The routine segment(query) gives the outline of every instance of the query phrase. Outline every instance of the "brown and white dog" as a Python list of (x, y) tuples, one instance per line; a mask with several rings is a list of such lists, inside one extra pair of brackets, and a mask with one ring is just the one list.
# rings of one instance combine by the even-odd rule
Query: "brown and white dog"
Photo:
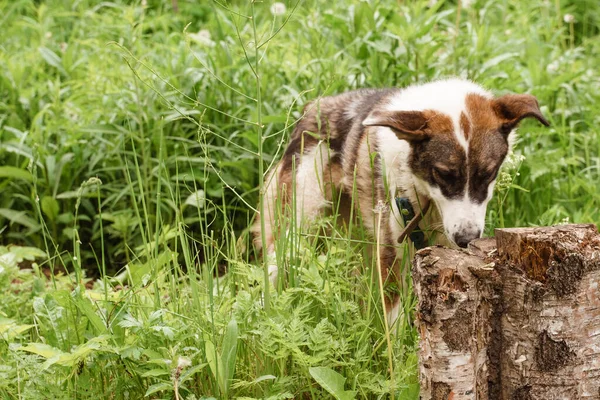
[[(398, 89), (363, 89), (313, 101), (304, 108), (304, 115), (296, 126), (282, 160), (267, 177), (264, 196), (265, 229), (264, 236), (267, 254), (273, 254), (275, 238), (288, 229), (280, 221), (295, 214), (297, 225), (312, 220), (332, 204), (334, 193), (350, 198), (365, 227), (375, 237), (378, 233), (380, 240), (379, 255), (384, 279), (394, 281), (398, 278), (399, 258), (397, 240), (403, 228), (403, 220), (394, 199), (398, 197), (408, 198), (417, 213), (421, 204), (431, 199), (433, 206), (424, 223), (442, 226), (445, 234), (438, 242), (465, 247), (472, 240), (480, 237), (484, 228), (486, 208), (491, 197), (498, 172), (512, 144), (513, 131), (521, 120), (527, 117), (534, 117), (547, 126), (535, 97), (527, 94), (509, 94), (496, 98), (489, 92), (467, 80), (449, 79)], [(388, 319), (393, 323), (397, 314), (397, 299), (391, 299), (387, 305)], [(257, 247), (261, 248), (262, 240), (260, 218), (256, 218), (253, 230)], [(383, 208), (390, 211), (382, 213), (382, 222), (377, 226), (377, 212)], [(270, 269), (272, 281), (276, 279), (277, 268), (274, 264)]]

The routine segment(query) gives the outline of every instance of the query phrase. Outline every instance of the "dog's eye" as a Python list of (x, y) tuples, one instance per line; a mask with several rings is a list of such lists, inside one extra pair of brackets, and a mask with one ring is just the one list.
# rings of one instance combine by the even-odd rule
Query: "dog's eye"
[(483, 183), (487, 185), (488, 184), (496, 178), (498, 172), (498, 168), (494, 168), (490, 169), (482, 170), (478, 172), (477, 171), (475, 176), (475, 180)]
[(440, 181), (447, 181), (453, 179), (456, 175), (454, 171), (450, 169), (442, 168), (437, 168), (435, 167), (432, 169), (432, 173), (435, 180)]
[(514, 127), (514, 124), (506, 123), (505, 123), (501, 125), (499, 130), (501, 134), (506, 136), (506, 135), (510, 134)]

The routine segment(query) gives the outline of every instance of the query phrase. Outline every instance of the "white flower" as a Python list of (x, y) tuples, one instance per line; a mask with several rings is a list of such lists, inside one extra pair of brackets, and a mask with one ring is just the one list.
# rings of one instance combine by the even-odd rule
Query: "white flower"
[(201, 45), (206, 46), (212, 47), (215, 43), (211, 40), (211, 36), (210, 32), (206, 29), (202, 29), (197, 33), (193, 33), (189, 34), (190, 39), (197, 43)]
[(376, 214), (381, 214), (386, 212), (387, 210), (387, 205), (381, 200), (379, 200), (375, 207), (373, 211)]
[(429, 0), (428, 3), (428, 7), (431, 8), (435, 6), (438, 2), (438, 0)]
[(563, 18), (564, 22), (570, 24), (575, 22), (575, 18), (574, 15), (570, 14), (565, 14)]
[(557, 71), (559, 67), (559, 65), (557, 61), (553, 61), (552, 63), (548, 64), (547, 68), (547, 72), (552, 73)]
[(192, 365), (192, 363), (190, 359), (185, 357), (179, 357), (177, 365), (177, 368), (182, 369), (188, 367)]
[(512, 30), (511, 29), (507, 29), (506, 31), (505, 29), (505, 34), (506, 36), (510, 36), (512, 34)]
[(461, 4), (463, 8), (468, 8), (475, 3), (475, 0), (461, 0)]
[(286, 13), (286, 7), (284, 3), (278, 2), (274, 2), (276, 3), (273, 3), (270, 9), (270, 12), (275, 16), (277, 16), (282, 15)]

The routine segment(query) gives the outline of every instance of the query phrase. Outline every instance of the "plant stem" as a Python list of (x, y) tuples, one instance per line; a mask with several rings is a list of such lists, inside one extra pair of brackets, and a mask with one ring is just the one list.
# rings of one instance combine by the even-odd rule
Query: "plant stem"
[(387, 318), (387, 312), (385, 302), (385, 297), (383, 284), (381, 258), (380, 254), (381, 246), (380, 239), (381, 225), (381, 221), (384, 210), (384, 206), (376, 205), (378, 215), (377, 218), (376, 241), (377, 255), (377, 266), (379, 289), (384, 315), (383, 319), (384, 323), (386, 340), (388, 348), (387, 350), (388, 354), (389, 367), (391, 384), (392, 398), (394, 398), (393, 394), (394, 382), (393, 359), (392, 346), (391, 344), (390, 331)]
[(257, 134), (259, 173), (259, 214), (261, 226), (261, 240), (263, 255), (264, 285), (264, 309), (268, 312), (270, 308), (270, 285), (267, 258), (265, 253), (267, 250), (266, 246), (265, 223), (264, 191), (265, 191), (264, 179), (263, 146), (262, 104), (262, 99), (259, 64), (259, 51), (258, 38), (256, 30), (255, 11), (254, 7), (255, 1), (251, 1), (251, 17), (254, 41), (255, 58), (254, 73), (256, 80), (257, 121)]

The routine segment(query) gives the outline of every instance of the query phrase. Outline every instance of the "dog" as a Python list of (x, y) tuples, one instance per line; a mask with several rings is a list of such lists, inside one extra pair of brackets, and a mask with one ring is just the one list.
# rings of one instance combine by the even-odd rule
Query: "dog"
[[(275, 250), (275, 240), (289, 229), (289, 217), (295, 214), (297, 227), (313, 220), (332, 205), (336, 192), (349, 204), (373, 238), (378, 238), (379, 247), (374, 250), (380, 260), (382, 280), (398, 283), (401, 252), (396, 242), (402, 233), (404, 222), (397, 198), (407, 199), (418, 215), (423, 213), (422, 205), (431, 202), (432, 208), (423, 222), (427, 225), (443, 226), (443, 234), (435, 238), (438, 243), (465, 248), (469, 242), (481, 236), (484, 228), (487, 204), (491, 198), (497, 175), (514, 142), (514, 130), (523, 119), (531, 117), (548, 126), (535, 97), (528, 94), (509, 94), (498, 97), (471, 81), (460, 79), (447, 79), (396, 89), (362, 89), (316, 100), (306, 105), (280, 162), (266, 177), (263, 195), (264, 227), (257, 214), (252, 230), (256, 248), (272, 256)], [(385, 303), (388, 320), (392, 325), (398, 313), (398, 296), (392, 294)], [(277, 266), (269, 265), (269, 274), (274, 283), (277, 278)]]

